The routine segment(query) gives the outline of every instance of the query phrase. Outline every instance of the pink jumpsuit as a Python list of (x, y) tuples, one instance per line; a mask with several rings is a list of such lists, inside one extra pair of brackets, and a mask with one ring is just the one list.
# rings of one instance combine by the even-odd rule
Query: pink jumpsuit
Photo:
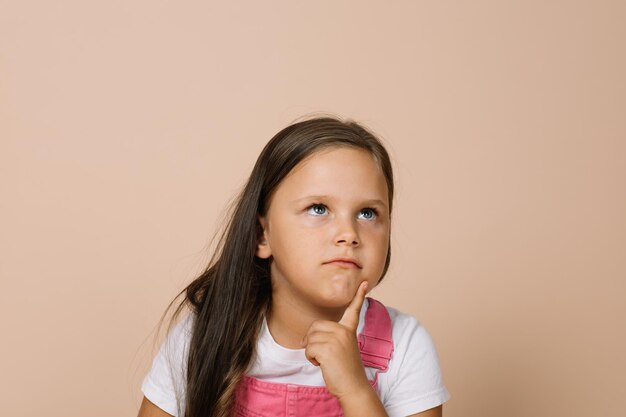
[[(310, 386), (270, 382), (246, 375), (237, 389), (234, 416), (242, 417), (343, 417), (343, 412), (338, 400), (324, 387)], [(390, 317), (384, 305), (376, 300), (368, 297), (368, 308), (365, 315), (365, 323), (362, 331), (358, 336), (358, 343), (363, 365), (377, 369), (375, 379), (368, 381), (377, 392), (377, 380), (378, 372), (385, 372), (393, 353), (392, 326)]]

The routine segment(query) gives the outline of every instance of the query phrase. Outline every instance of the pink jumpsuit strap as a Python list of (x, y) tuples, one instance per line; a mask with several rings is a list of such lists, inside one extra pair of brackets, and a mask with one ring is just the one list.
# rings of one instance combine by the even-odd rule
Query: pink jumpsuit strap
[(391, 319), (385, 306), (381, 303), (373, 298), (367, 297), (368, 301), (368, 308), (366, 312), (364, 328), (358, 336), (358, 341), (362, 362), (366, 366), (376, 368), (383, 372), (387, 371), (389, 360), (391, 359), (394, 349), (392, 335), (392, 326)]

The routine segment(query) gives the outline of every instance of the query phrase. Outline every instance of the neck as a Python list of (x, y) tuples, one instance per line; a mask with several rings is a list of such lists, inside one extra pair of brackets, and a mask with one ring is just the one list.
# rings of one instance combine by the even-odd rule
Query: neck
[(293, 349), (302, 349), (302, 340), (307, 333), (312, 323), (316, 320), (328, 320), (337, 322), (341, 319), (346, 307), (338, 308), (322, 308), (295, 301), (295, 297), (284, 297), (280, 294), (274, 293), (272, 301), (272, 306), (267, 318), (268, 327), (273, 338), (278, 344), (286, 348)]

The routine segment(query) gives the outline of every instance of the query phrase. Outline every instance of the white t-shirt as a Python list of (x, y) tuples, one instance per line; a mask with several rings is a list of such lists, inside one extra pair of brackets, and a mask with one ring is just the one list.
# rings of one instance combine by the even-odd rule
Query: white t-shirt
[[(448, 401), (451, 397), (442, 380), (438, 356), (433, 341), (426, 329), (413, 317), (386, 306), (392, 321), (392, 335), (394, 346), (394, 351), (387, 371), (378, 373), (378, 389), (379, 397), (390, 417), (404, 417), (430, 409)], [(178, 417), (184, 415), (185, 371), (188, 345), (191, 335), (191, 313), (175, 326), (166, 338), (152, 364), (152, 368), (143, 380), (142, 391), (150, 401), (168, 413)], [(270, 333), (264, 320), (257, 346), (257, 357), (246, 374), (273, 382), (317, 386), (325, 386), (320, 368), (313, 365), (306, 359), (304, 349), (287, 349), (276, 343)], [(368, 303), (366, 298), (361, 311), (357, 333), (361, 332)], [(369, 380), (372, 380), (378, 370), (374, 368), (364, 367)]]

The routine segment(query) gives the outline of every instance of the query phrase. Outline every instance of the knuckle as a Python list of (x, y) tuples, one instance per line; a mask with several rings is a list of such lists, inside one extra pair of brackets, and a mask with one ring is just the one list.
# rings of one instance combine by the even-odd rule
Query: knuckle
[(321, 329), (323, 325), (323, 320), (315, 319), (311, 324), (309, 328), (309, 331), (313, 331)]

